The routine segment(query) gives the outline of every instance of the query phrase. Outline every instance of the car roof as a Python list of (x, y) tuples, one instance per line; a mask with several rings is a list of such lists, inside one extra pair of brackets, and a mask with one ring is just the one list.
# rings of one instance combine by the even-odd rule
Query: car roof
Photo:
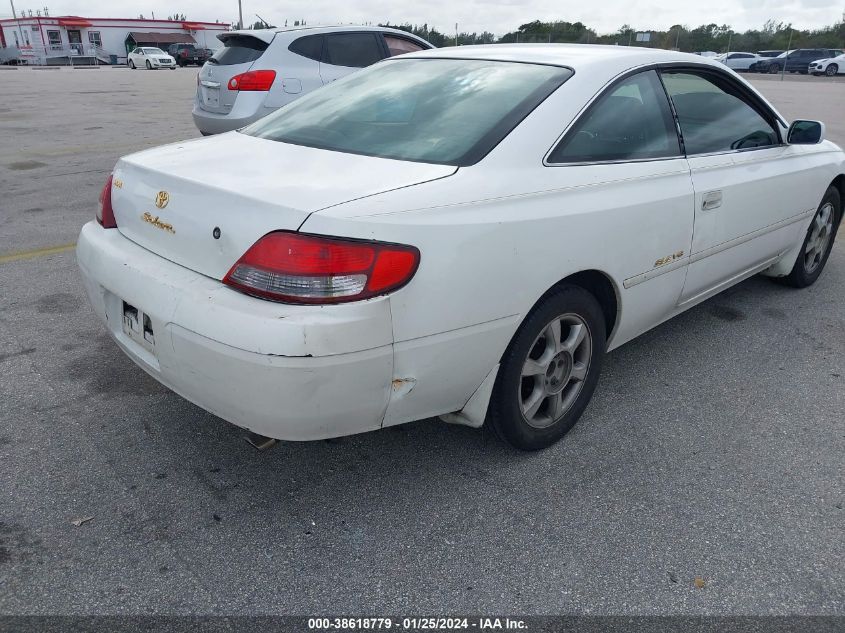
[(435, 58), (480, 59), (556, 65), (573, 68), (577, 71), (587, 69), (595, 70), (615, 74), (631, 68), (658, 63), (686, 63), (716, 67), (724, 70), (724, 65), (709, 58), (689, 53), (639, 47), (583, 44), (494, 44), (441, 48), (405, 54), (403, 58), (417, 57)]
[(348, 25), (335, 25), (301, 26), (277, 28), (265, 29), (245, 29), (229, 31), (221, 34), (227, 36), (234, 34), (255, 36), (265, 40), (265, 35), (270, 33), (277, 34), (298, 33), (317, 34), (350, 31), (355, 32), (368, 31), (393, 33), (422, 41), (426, 41), (417, 36), (404, 30), (387, 27), (374, 26)]

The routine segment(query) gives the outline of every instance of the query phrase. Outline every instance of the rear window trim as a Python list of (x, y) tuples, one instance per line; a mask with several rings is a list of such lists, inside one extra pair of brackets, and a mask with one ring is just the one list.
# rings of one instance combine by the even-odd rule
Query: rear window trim
[[(482, 138), (490, 136), (495, 130), (502, 130), (499, 140), (477, 156), (473, 154), (472, 159), (448, 162), (420, 159), (411, 159), (361, 151), (343, 150), (317, 147), (313, 145), (285, 140), (284, 141), (253, 136), (258, 139), (344, 154), (358, 155), (413, 163), (430, 164), (460, 168), (473, 166), (485, 158), (497, 148), (518, 126), (550, 97), (575, 76), (576, 70), (570, 65), (541, 62), (492, 58), (470, 58), (457, 56), (441, 57), (421, 57), (414, 53), (409, 53), (402, 56), (398, 61), (396, 57), (384, 59), (376, 63), (400, 63), (412, 59), (430, 61), (442, 60), (463, 61), (483, 61), (553, 67), (569, 71), (570, 75), (551, 90), (531, 108), (519, 116), (514, 117), (512, 122), (508, 117)], [(465, 159), (472, 153), (472, 148), (460, 158)], [(479, 139), (475, 147), (482, 143)], [(238, 133), (245, 133), (241, 128)]]
[[(241, 63), (248, 63), (252, 64), (259, 58), (264, 55), (270, 47), (275, 37), (275, 33), (269, 42), (248, 33), (233, 32), (221, 34), (218, 37), (223, 46), (213, 51), (210, 57), (215, 59), (216, 65), (225, 66), (238, 65), (236, 64), (220, 64), (214, 56), (219, 51), (225, 51), (228, 47), (227, 42), (231, 40), (235, 40), (239, 38), (248, 38), (260, 43), (264, 48), (260, 50), (260, 55), (256, 58), (248, 62), (238, 62)], [(256, 51), (260, 49), (255, 48)]]

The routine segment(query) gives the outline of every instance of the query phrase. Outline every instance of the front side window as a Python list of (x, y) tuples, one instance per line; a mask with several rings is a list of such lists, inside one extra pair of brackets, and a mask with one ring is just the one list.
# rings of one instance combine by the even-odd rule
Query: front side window
[(564, 163), (639, 160), (672, 157), (682, 155), (669, 104), (656, 72), (652, 70), (640, 73), (623, 80), (611, 88), (592, 105), (583, 117), (579, 119), (549, 156), (549, 163)]
[(325, 51), (323, 60), (329, 64), (338, 66), (362, 68), (373, 64), (382, 58), (382, 52), (376, 34), (372, 32), (366, 33), (337, 33), (325, 36)]
[(423, 46), (417, 43), (407, 39), (391, 35), (385, 34), (384, 39), (389, 51), (390, 57), (406, 53), (417, 52), (424, 50)]
[(245, 134), (282, 142), (335, 151), (403, 160), (460, 166), (473, 164), (482, 158), (540, 103), (572, 75), (572, 70), (556, 66), (487, 60), (401, 59), (383, 62), (334, 82), (306, 95), (242, 130)]
[(744, 96), (732, 82), (715, 74), (664, 71), (663, 76), (664, 83), (675, 107), (687, 154), (714, 153), (771, 146), (779, 144), (779, 137), (773, 125), (745, 100)]

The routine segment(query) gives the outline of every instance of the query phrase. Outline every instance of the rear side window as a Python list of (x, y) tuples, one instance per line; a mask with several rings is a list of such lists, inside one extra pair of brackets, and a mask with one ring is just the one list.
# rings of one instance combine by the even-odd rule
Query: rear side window
[(407, 39), (391, 35), (385, 34), (384, 39), (389, 51), (390, 57), (411, 52), (416, 52), (424, 50), (423, 46), (417, 43)]
[(367, 33), (336, 33), (325, 36), (325, 50), (323, 61), (332, 65), (363, 68), (370, 65), (382, 59), (382, 49), (375, 33), (369, 32)]
[(646, 71), (625, 79), (608, 90), (576, 123), (548, 158), (550, 163), (590, 162), (636, 160), (681, 156), (680, 147), (668, 101), (655, 71)]
[(321, 60), (323, 44), (323, 35), (313, 35), (298, 38), (291, 43), (288, 48), (292, 52), (301, 56), (317, 61)]
[(770, 146), (778, 144), (779, 138), (774, 126), (760, 114), (730, 82), (715, 75), (680, 72), (663, 72), (663, 81), (675, 106), (687, 154), (711, 153)]
[(268, 43), (254, 37), (248, 36), (238, 35), (225, 38), (223, 43), (223, 47), (217, 50), (212, 57), (210, 61), (220, 65), (233, 65), (246, 63), (250, 63), (258, 59), (268, 47)]

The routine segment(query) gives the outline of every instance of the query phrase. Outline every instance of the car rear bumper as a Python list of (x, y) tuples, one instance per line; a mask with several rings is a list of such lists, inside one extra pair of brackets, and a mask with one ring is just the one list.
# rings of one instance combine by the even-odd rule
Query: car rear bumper
[(231, 110), (225, 113), (217, 113), (208, 111), (202, 108), (197, 97), (195, 96), (192, 114), (195, 125), (202, 132), (206, 134), (217, 134), (239, 129), (275, 111), (278, 108), (267, 108), (264, 104), (267, 93), (261, 92), (247, 93), (239, 94)]
[[(390, 396), (393, 364), (392, 330), (389, 303), (386, 298), (335, 306), (292, 306), (259, 300), (231, 290), (219, 282), (179, 266), (131, 242), (114, 229), (105, 230), (93, 221), (83, 227), (77, 246), (77, 258), (87, 294), (94, 309), (119, 347), (148, 374), (180, 395), (229, 422), (267, 436), (287, 440), (314, 440), (373, 430), (381, 426)], [(126, 304), (147, 316), (152, 331), (148, 338), (123, 322)]]

